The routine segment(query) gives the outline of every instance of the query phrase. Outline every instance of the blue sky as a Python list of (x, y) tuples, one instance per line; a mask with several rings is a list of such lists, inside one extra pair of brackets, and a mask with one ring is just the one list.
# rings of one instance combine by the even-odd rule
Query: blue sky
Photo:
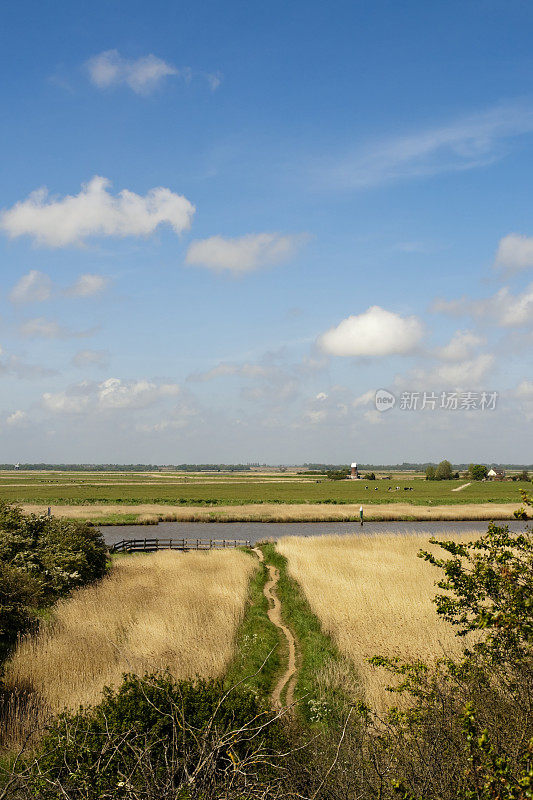
[[(426, 460), (532, 462), (533, 234), (531, 172), (533, 149), (533, 10), (526, 2), (412, 2), (201, 3), (69, 2), (12, 4), (4, 13), (0, 42), (3, 123), (1, 127), (0, 440), (3, 461), (224, 462), (393, 462)], [(395, 406), (384, 413), (374, 403), (378, 388), (394, 394)]]

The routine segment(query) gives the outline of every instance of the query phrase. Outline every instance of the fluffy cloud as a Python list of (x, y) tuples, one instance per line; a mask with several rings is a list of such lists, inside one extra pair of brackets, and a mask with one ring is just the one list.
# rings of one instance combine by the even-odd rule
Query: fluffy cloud
[(44, 393), (42, 397), (43, 406), (48, 410), (57, 413), (75, 414), (85, 412), (89, 404), (89, 396), (85, 394), (69, 394), (65, 392), (57, 393)]
[[(46, 274), (32, 269), (28, 274), (24, 275), (13, 288), (9, 296), (12, 303), (19, 304), (43, 302), (50, 299), (54, 293), (54, 286), (50, 277)], [(108, 277), (96, 274), (83, 274), (69, 287), (62, 292), (64, 296), (76, 298), (93, 296), (102, 292), (108, 285), (110, 281)]]
[(514, 271), (533, 267), (533, 238), (522, 235), (514, 234), (510, 234), (500, 240), (495, 260), (495, 264), (497, 267)]
[(96, 295), (102, 292), (109, 285), (109, 278), (96, 274), (83, 274), (76, 280), (74, 284), (65, 291), (65, 295), (72, 297), (88, 297)]
[(13, 288), (10, 294), (10, 298), (11, 302), (19, 304), (28, 303), (43, 302), (50, 298), (52, 291), (52, 282), (49, 276), (36, 270), (31, 270), (28, 274), (24, 275)]
[(494, 296), (480, 300), (473, 300), (464, 297), (459, 299), (449, 301), (438, 299), (433, 303), (432, 310), (454, 316), (469, 315), (480, 318), (485, 318), (502, 327), (519, 327), (533, 323), (533, 282), (521, 293), (513, 296), (508, 287), (503, 287)]
[(433, 376), (437, 384), (442, 384), (453, 387), (477, 386), (488, 375), (494, 364), (494, 357), (490, 354), (481, 354), (475, 358), (463, 361), (453, 364), (448, 364), (442, 365), (435, 369)]
[(28, 422), (28, 417), (27, 413), (21, 410), (17, 410), (6, 417), (6, 424), (10, 427), (20, 427), (25, 426)]
[(38, 317), (27, 321), (20, 326), (20, 332), (23, 337), (31, 339), (58, 339), (79, 338), (89, 336), (92, 332), (92, 330), (75, 332), (63, 326), (56, 321), (47, 319), (43, 317)]
[(422, 338), (423, 330), (421, 323), (415, 316), (404, 317), (377, 306), (372, 306), (363, 314), (348, 317), (319, 337), (317, 344), (324, 352), (338, 356), (385, 356), (397, 354), (406, 354), (413, 351)]
[(100, 407), (109, 409), (138, 408), (148, 407), (161, 398), (178, 395), (180, 387), (174, 383), (158, 384), (146, 380), (130, 381), (123, 381), (117, 378), (111, 378), (98, 385), (98, 403)]
[(228, 271), (236, 275), (250, 272), (265, 266), (281, 262), (290, 258), (307, 239), (306, 235), (283, 235), (279, 233), (262, 233), (260, 234), (251, 234), (236, 238), (225, 238), (221, 236), (215, 236), (202, 240), (193, 241), (187, 250), (186, 262), (191, 265), (204, 267), (219, 272)]
[(11, 237), (26, 235), (33, 237), (37, 243), (53, 247), (62, 247), (70, 245), (80, 245), (90, 236), (146, 236), (153, 233), (160, 224), (169, 224), (178, 235), (190, 227), (195, 208), (186, 198), (163, 187), (151, 189), (144, 197), (125, 189), (113, 196), (108, 190), (110, 182), (103, 177), (95, 176), (74, 196), (68, 195), (59, 199), (49, 198), (47, 189), (40, 189), (0, 214), (0, 227)]
[(495, 364), (495, 359), (493, 355), (485, 353), (465, 360), (447, 363), (442, 363), (430, 369), (415, 368), (406, 376), (397, 376), (395, 381), (398, 390), (421, 390), (426, 391), (445, 390), (467, 390), (487, 387), (482, 385), (489, 375)]
[(465, 360), (469, 358), (473, 349), (478, 346), (484, 343), (484, 339), (470, 330), (463, 330), (455, 333), (449, 343), (435, 352), (439, 358), (448, 361), (458, 361)]
[(521, 398), (533, 399), (533, 381), (524, 380), (516, 389), (516, 395)]
[(102, 382), (95, 383), (84, 381), (58, 393), (45, 393), (42, 397), (43, 406), (48, 410), (59, 413), (76, 413), (148, 408), (163, 399), (176, 396), (180, 391), (180, 387), (172, 383), (156, 383), (145, 379), (130, 381), (124, 381), (118, 378), (110, 378)]
[(133, 60), (123, 58), (117, 50), (109, 50), (92, 57), (86, 64), (92, 83), (99, 88), (104, 89), (116, 86), (125, 85), (138, 94), (145, 95), (150, 93), (156, 89), (166, 77), (181, 74), (177, 68), (152, 54)]
[(0, 375), (12, 375), (18, 378), (31, 380), (54, 376), (58, 374), (57, 370), (44, 367), (42, 365), (28, 364), (19, 357), (13, 354), (8, 355), (4, 353), (0, 346)]
[(99, 54), (91, 58), (86, 64), (91, 82), (100, 89), (106, 89), (121, 86), (127, 86), (139, 95), (147, 95), (158, 89), (166, 77), (175, 76), (189, 84), (194, 77), (206, 80), (212, 92), (216, 90), (222, 82), (222, 76), (219, 72), (211, 73), (203, 71), (195, 72), (189, 67), (177, 68), (173, 65), (151, 54), (135, 59), (129, 59), (122, 57), (118, 51), (114, 49)]

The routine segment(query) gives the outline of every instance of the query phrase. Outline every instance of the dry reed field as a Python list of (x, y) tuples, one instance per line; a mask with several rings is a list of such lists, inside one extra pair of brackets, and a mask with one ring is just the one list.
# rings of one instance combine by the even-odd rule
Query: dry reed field
[[(105, 520), (110, 515), (118, 517), (132, 516), (141, 523), (155, 523), (162, 521), (202, 522), (215, 520), (220, 522), (243, 521), (287, 522), (298, 521), (339, 521), (358, 520), (360, 503), (351, 504), (303, 504), (289, 503), (271, 504), (267, 503), (206, 507), (145, 504), (128, 505), (124, 504), (63, 505), (54, 507), (54, 516), (94, 521)], [(520, 503), (498, 503), (492, 502), (455, 505), (418, 506), (405, 503), (365, 504), (365, 520), (389, 520), (414, 519), (427, 521), (460, 520), (489, 521), (495, 519), (513, 519), (514, 511), (520, 507)], [(43, 514), (47, 512), (47, 506), (31, 503), (22, 503), (25, 513)]]
[(233, 550), (183, 553), (164, 551), (149, 555), (126, 556), (118, 559), (110, 574), (98, 584), (81, 589), (54, 608), (54, 620), (37, 635), (22, 642), (6, 666), (5, 681), (8, 686), (32, 690), (39, 694), (42, 711), (53, 712), (99, 701), (103, 685), (116, 686), (124, 672), (142, 673), (167, 668), (176, 678), (215, 677), (223, 674), (233, 654), (235, 632), (243, 615), (249, 580), (256, 567), (256, 559), (242, 552)]
[(462, 643), (455, 637), (452, 628), (438, 617), (432, 599), (438, 591), (434, 584), (440, 576), (438, 570), (415, 556), (420, 549), (434, 549), (427, 542), (429, 537), (414, 534), (405, 536), (389, 535), (367, 535), (307, 537), (285, 537), (278, 542), (278, 551), (288, 559), (289, 574), (301, 585), (312, 610), (319, 619), (325, 632), (331, 636), (341, 652), (354, 663), (364, 700), (380, 712), (399, 698), (385, 691), (386, 684), (394, 682), (384, 671), (368, 664), (368, 659), (375, 655), (394, 656), (407, 660), (420, 659), (428, 663), (445, 654), (458, 654)]

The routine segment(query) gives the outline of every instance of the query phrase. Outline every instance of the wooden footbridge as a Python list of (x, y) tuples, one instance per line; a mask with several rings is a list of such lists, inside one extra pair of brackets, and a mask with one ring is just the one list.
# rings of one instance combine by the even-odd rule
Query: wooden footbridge
[(251, 547), (251, 541), (238, 539), (188, 539), (184, 538), (180, 539), (164, 538), (146, 538), (142, 539), (127, 539), (113, 544), (109, 547), (110, 553), (154, 552), (167, 549), (180, 551), (222, 549), (228, 548), (247, 547)]

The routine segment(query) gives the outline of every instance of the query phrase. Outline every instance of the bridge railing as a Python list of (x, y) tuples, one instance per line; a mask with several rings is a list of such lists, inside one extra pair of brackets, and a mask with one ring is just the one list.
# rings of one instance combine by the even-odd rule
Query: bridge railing
[(182, 551), (220, 549), (242, 547), (251, 547), (251, 541), (242, 539), (195, 539), (183, 538), (179, 539), (167, 538), (145, 538), (141, 539), (126, 539), (109, 546), (110, 553), (151, 552), (168, 549)]

